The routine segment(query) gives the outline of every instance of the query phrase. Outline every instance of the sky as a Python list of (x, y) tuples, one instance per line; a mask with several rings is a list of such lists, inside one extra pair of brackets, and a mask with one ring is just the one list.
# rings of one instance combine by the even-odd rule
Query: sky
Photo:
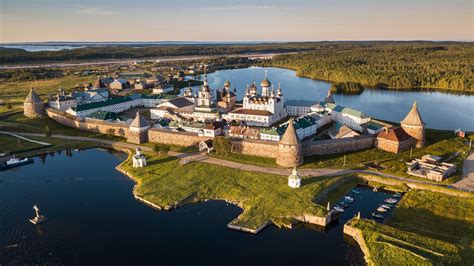
[(457, 40), (472, 41), (474, 37), (474, 0), (285, 0), (241, 0), (237, 1), (223, 0), (49, 0), (0, 0), (0, 43), (14, 42), (65, 41), (309, 41), (332, 40)]

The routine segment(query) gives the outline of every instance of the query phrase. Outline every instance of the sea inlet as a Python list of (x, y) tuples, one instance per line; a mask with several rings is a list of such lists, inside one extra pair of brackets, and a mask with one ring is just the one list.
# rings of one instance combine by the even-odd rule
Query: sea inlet
[[(134, 182), (116, 170), (115, 166), (126, 158), (126, 154), (113, 151), (91, 149), (87, 150), (57, 153), (34, 157), (35, 163), (0, 173), (0, 265), (33, 264), (88, 264), (115, 265), (119, 264), (204, 265), (338, 265), (363, 264), (363, 256), (358, 246), (342, 234), (342, 225), (359, 211), (367, 218), (389, 194), (376, 193), (360, 187), (361, 194), (356, 196), (356, 202), (342, 214), (340, 221), (324, 229), (304, 224), (298, 224), (292, 229), (280, 229), (274, 226), (269, 226), (257, 235), (231, 230), (225, 226), (242, 212), (240, 208), (222, 201), (213, 201), (181, 207), (172, 211), (158, 211), (135, 200), (132, 194)], [(35, 215), (32, 207), (37, 204), (50, 221), (39, 225), (34, 225), (27, 221)]]

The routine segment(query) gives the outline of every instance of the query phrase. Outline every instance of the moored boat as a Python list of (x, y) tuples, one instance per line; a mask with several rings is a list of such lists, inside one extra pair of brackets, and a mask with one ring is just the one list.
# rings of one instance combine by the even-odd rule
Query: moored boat
[(28, 164), (33, 163), (33, 159), (29, 158), (27, 158), (21, 159), (17, 158), (13, 155), (9, 160), (2, 164), (0, 164), (0, 170), (5, 170), (17, 167)]
[(350, 196), (345, 196), (344, 198), (347, 202), (352, 203), (354, 200), (354, 198)]
[(355, 194), (360, 194), (360, 191), (356, 190), (357, 189), (352, 189), (351, 192)]
[(385, 199), (384, 202), (387, 203), (393, 204), (397, 203), (397, 200), (392, 198), (388, 198), (390, 199)]
[(391, 209), (391, 206), (390, 206), (386, 204), (383, 204), (379, 207), (381, 207), (388, 210)]
[(333, 208), (333, 209), (339, 212), (343, 213), (344, 211), (344, 209), (340, 207), (336, 206), (334, 207)]
[(383, 216), (381, 214), (373, 213), (372, 212), (372, 217), (376, 218), (377, 219), (383, 219)]
[(387, 210), (387, 209), (382, 207), (378, 207), (377, 210), (379, 212), (386, 212)]
[(345, 208), (348, 208), (350, 206), (345, 202), (343, 201), (338, 204)]

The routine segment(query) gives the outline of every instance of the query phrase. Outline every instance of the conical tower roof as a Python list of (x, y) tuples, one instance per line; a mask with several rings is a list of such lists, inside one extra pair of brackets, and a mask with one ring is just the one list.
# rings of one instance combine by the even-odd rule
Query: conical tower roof
[(34, 88), (31, 88), (29, 93), (25, 100), (25, 103), (42, 103), (42, 101), (38, 95), (37, 95), (33, 89)]
[(106, 86), (100, 78), (99, 78), (94, 82), (93, 87), (96, 88), (106, 88)]
[(326, 99), (325, 97), (325, 102), (328, 103), (333, 103), (334, 105), (335, 101), (330, 90), (329, 90)]
[(141, 116), (140, 112), (137, 112), (137, 114), (135, 118), (130, 125), (130, 127), (137, 128), (141, 128), (149, 126), (149, 123)]
[(415, 101), (411, 109), (407, 115), (401, 122), (401, 124), (403, 124), (411, 126), (422, 126), (425, 124), (421, 117), (421, 116), (418, 111), (416, 101)]
[(298, 145), (299, 141), (296, 131), (293, 124), (294, 122), (292, 117), (288, 123), (288, 126), (280, 141), (280, 144), (289, 145)]

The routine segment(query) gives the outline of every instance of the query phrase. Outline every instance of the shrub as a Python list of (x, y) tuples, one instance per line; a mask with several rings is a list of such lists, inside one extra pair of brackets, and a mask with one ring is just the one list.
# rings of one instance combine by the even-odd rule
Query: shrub
[(164, 156), (165, 155), (170, 151), (170, 147), (168, 145), (160, 144), (155, 144), (153, 147), (153, 152), (158, 155), (160, 156)]
[(45, 137), (49, 138), (50, 136), (51, 138), (52, 132), (49, 126), (46, 126), (45, 129)]
[(215, 153), (226, 155), (230, 153), (232, 148), (232, 146), (229, 138), (227, 138), (222, 136), (218, 136), (216, 137), (215, 137), (213, 142), (214, 150), (217, 152)]

